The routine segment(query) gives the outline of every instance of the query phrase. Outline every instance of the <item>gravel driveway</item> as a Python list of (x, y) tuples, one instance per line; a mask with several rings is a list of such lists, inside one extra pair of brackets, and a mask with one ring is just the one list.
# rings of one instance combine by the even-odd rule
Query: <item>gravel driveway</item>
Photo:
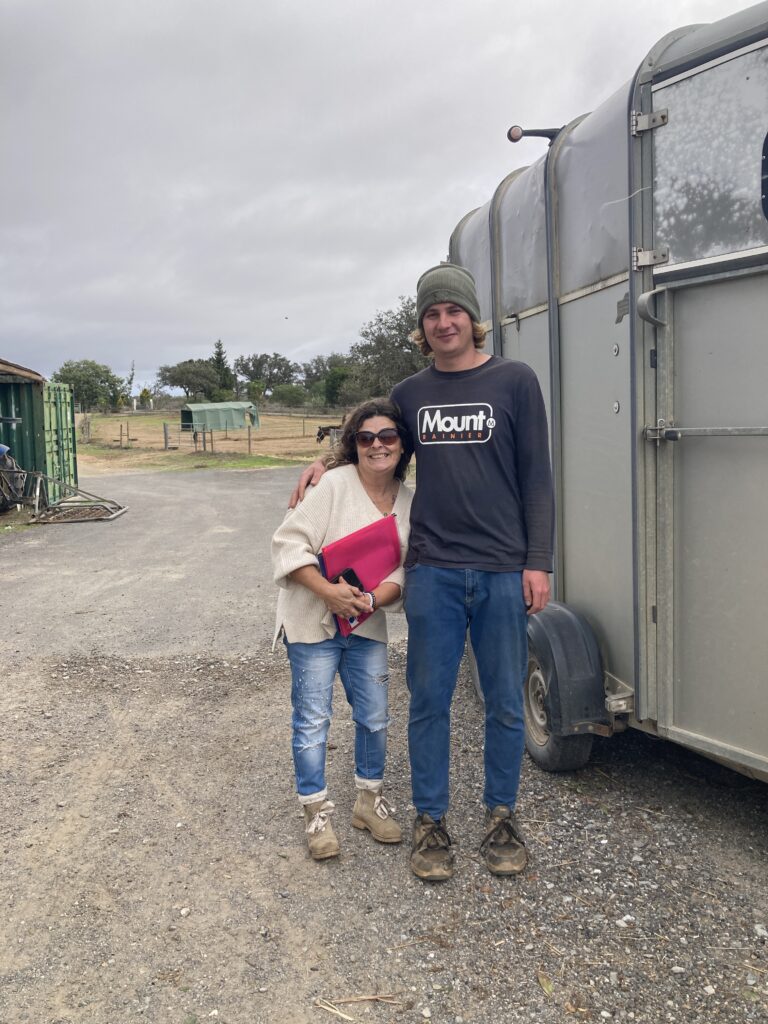
[[(91, 488), (132, 506), (115, 522), (43, 527), (1, 538), (3, 633), (0, 637), (0, 905), (0, 1023), (5, 1024), (118, 1024), (139, 1018), (162, 1024), (358, 1021), (513, 1022), (531, 1021), (768, 1022), (768, 787), (636, 732), (600, 742), (587, 769), (554, 777), (524, 763), (519, 813), (528, 834), (532, 864), (519, 879), (493, 879), (477, 856), (482, 816), (482, 712), (464, 670), (454, 711), (452, 832), (458, 848), (456, 877), (441, 886), (428, 886), (409, 874), (406, 847), (382, 847), (351, 827), (353, 732), (340, 690), (328, 772), (342, 857), (319, 865), (306, 856), (293, 786), (289, 744), (289, 676), (283, 651), (270, 654), (273, 590), (269, 581), (268, 544), (296, 470), (117, 475), (91, 482)], [(393, 725), (390, 736), (389, 791), (410, 831), (403, 624), (397, 622), (391, 647)]]

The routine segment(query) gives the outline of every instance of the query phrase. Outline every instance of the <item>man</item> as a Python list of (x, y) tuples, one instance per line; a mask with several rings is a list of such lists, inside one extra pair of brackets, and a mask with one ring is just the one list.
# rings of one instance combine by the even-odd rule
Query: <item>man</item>
[(530, 367), (481, 352), (485, 336), (473, 276), (461, 266), (442, 264), (423, 273), (417, 287), (418, 328), (413, 337), (434, 363), (394, 387), (391, 397), (400, 408), (414, 440), (418, 479), (412, 510), (404, 605), (408, 623), (407, 683), (411, 694), (408, 734), (415, 819), (411, 859), (412, 871), (423, 880), (439, 881), (452, 877), (455, 861), (446, 823), (449, 793), (450, 709), (468, 628), (485, 702), (485, 833), (481, 846), (489, 871), (500, 876), (520, 873), (527, 862), (524, 840), (514, 814), (524, 743), (523, 689), (527, 663), (526, 615), (540, 611), (549, 601), (554, 513), (546, 417), (539, 383)]

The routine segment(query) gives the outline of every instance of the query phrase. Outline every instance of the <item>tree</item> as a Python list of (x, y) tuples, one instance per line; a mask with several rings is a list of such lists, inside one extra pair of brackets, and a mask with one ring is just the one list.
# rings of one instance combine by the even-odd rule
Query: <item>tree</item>
[(195, 359), (183, 361), (173, 365), (164, 365), (159, 368), (157, 376), (158, 385), (168, 387), (181, 388), (188, 400), (193, 397), (201, 396), (210, 402), (219, 387), (219, 379), (214, 368), (209, 360)]
[(395, 309), (377, 312), (376, 316), (360, 329), (361, 341), (351, 347), (349, 357), (349, 374), (340, 384), (339, 393), (343, 402), (356, 402), (375, 396), (387, 395), (395, 384), (425, 367), (429, 362), (411, 340), (410, 336), (417, 326), (415, 298), (401, 296), (399, 306)]
[(145, 409), (150, 408), (153, 396), (150, 390), (145, 386), (141, 391), (138, 399), (140, 408)]
[(247, 400), (254, 404), (258, 404), (264, 397), (264, 385), (262, 381), (248, 381), (246, 387), (246, 392)]
[(269, 354), (258, 354), (236, 358), (234, 368), (237, 374), (249, 381), (259, 381), (263, 383), (265, 391), (272, 389), (281, 384), (294, 384), (301, 373), (301, 367), (278, 353)]
[(130, 399), (133, 393), (133, 389), (135, 377), (135, 361), (132, 361), (130, 373), (125, 379), (125, 391), (128, 398)]
[(113, 373), (109, 367), (91, 360), (82, 360), (78, 361), (68, 360), (51, 376), (52, 381), (69, 384), (72, 388), (75, 399), (84, 413), (97, 408), (108, 408), (112, 405), (119, 405), (125, 393), (125, 381)]
[(236, 386), (236, 376), (230, 366), (221, 340), (219, 338), (214, 347), (214, 354), (209, 360), (217, 376), (218, 382), (218, 391), (227, 393), (230, 398)]
[(321, 356), (316, 356), (309, 362), (302, 364), (301, 371), (305, 387), (309, 389), (314, 384), (323, 380), (327, 376), (329, 357)]
[(109, 386), (108, 404), (111, 409), (119, 410), (122, 406), (129, 406), (131, 401), (131, 393), (125, 378), (115, 377)]
[(334, 353), (327, 356), (316, 356), (310, 362), (302, 364), (302, 373), (304, 381), (304, 386), (316, 404), (335, 405), (339, 403), (340, 390), (344, 382), (350, 374), (352, 362), (350, 356)]
[(307, 391), (302, 387), (295, 384), (278, 384), (272, 389), (272, 393), (270, 399), (273, 403), (290, 407), (299, 407), (305, 404), (307, 397)]
[(316, 356), (310, 362), (302, 364), (301, 369), (305, 387), (309, 388), (312, 384), (326, 380), (330, 373), (335, 369), (347, 367), (351, 361), (349, 356), (336, 353), (332, 353), (328, 356)]
[(345, 365), (337, 365), (330, 369), (324, 381), (324, 394), (326, 406), (335, 406), (341, 404), (341, 395), (344, 384), (352, 372), (350, 367)]

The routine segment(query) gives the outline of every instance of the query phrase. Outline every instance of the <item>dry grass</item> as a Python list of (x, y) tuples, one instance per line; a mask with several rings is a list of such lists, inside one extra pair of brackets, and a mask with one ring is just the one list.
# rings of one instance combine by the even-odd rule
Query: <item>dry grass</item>
[[(114, 472), (203, 468), (248, 468), (310, 461), (329, 448), (327, 440), (320, 446), (316, 441), (317, 426), (325, 419), (282, 415), (263, 415), (259, 429), (251, 430), (250, 449), (247, 430), (213, 432), (213, 451), (209, 434), (206, 439), (206, 451), (199, 436), (196, 449), (192, 434), (178, 432), (178, 415), (147, 415), (125, 416), (92, 414), (90, 418), (90, 443), (85, 443), (79, 428), (78, 433), (78, 466), (81, 475), (95, 475)], [(170, 424), (172, 441), (179, 444), (178, 449), (164, 450), (164, 421)]]

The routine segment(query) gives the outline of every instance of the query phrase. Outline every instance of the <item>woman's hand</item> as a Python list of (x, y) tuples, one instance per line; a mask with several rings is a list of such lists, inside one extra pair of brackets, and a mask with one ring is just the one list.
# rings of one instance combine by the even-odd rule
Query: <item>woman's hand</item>
[[(326, 606), (332, 613), (348, 619), (354, 618), (363, 613), (371, 611), (370, 599), (366, 593), (348, 583), (341, 577), (337, 583), (332, 583), (324, 578), (316, 565), (307, 565), (293, 571), (290, 576), (294, 581), (306, 587), (323, 600)], [(392, 584), (385, 584), (384, 603), (389, 603), (399, 595), (399, 587)], [(393, 592), (391, 597), (389, 591)]]
[(323, 596), (326, 605), (332, 613), (349, 619), (371, 610), (370, 600), (366, 594), (357, 588), (352, 586), (342, 579), (338, 583), (330, 584), (329, 589)]

